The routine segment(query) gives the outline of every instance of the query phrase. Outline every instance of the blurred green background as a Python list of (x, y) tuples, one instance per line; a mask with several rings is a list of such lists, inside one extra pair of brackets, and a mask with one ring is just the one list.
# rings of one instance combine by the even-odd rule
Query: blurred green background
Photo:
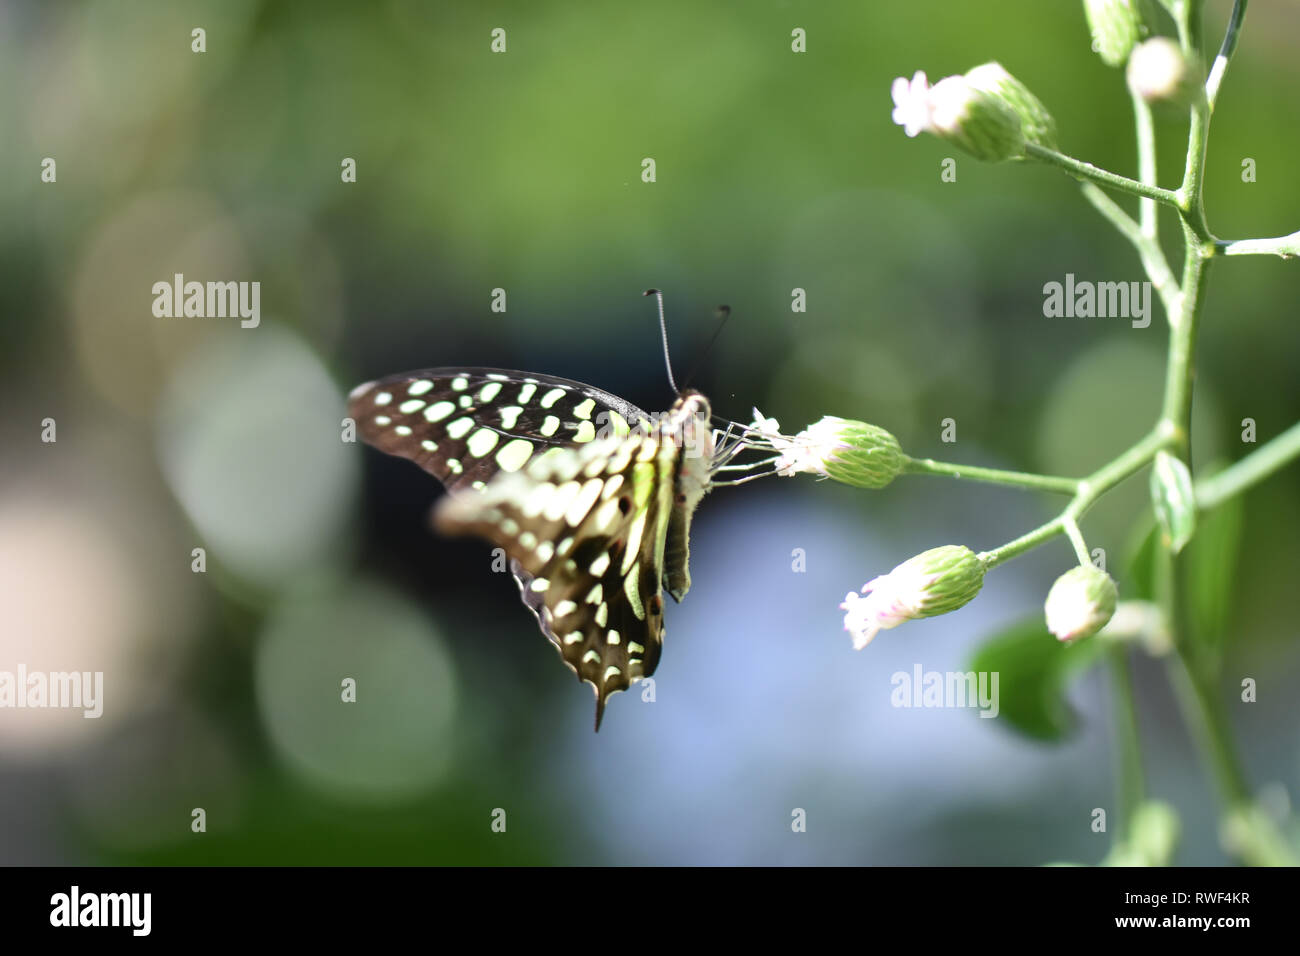
[[(1058, 172), (1031, 166), (983, 166), (958, 154), (955, 184), (938, 175), (950, 147), (891, 124), (890, 81), (924, 68), (933, 80), (997, 58), (1056, 114), (1063, 151), (1130, 175), (1136, 162), (1124, 78), (1093, 55), (1080, 3), (569, 3), (0, 3), (0, 589), (0, 668), (103, 670), (106, 714), (0, 710), (0, 863), (1021, 863), (1100, 860), (1110, 839), (1090, 831), (1092, 808), (1114, 806), (1107, 684), (1093, 671), (1070, 686), (1076, 730), (1050, 745), (968, 711), (891, 708), (893, 672), (963, 670), (988, 636), (1040, 610), (1048, 585), (1073, 559), (1059, 541), (996, 571), (978, 600), (955, 615), (906, 625), (854, 654), (836, 606), (846, 592), (925, 548), (950, 542), (991, 549), (1050, 517), (1057, 502), (1026, 493), (912, 477), (875, 494), (803, 480), (771, 480), (711, 494), (695, 522), (692, 595), (673, 610), (654, 704), (621, 694), (594, 737), (590, 690), (573, 682), (479, 542), (439, 540), (427, 524), (437, 482), (408, 464), (338, 440), (345, 393), (358, 382), (410, 368), (461, 363), (533, 370), (585, 380), (653, 410), (670, 403), (647, 286), (664, 288), (679, 375), (700, 359), (719, 302), (735, 314), (695, 380), (720, 413), (746, 422), (754, 405), (794, 429), (827, 413), (862, 418), (892, 430), (910, 454), (1053, 473), (1084, 474), (1126, 447), (1154, 421), (1162, 388), (1165, 324), (1043, 318), (1044, 282), (1142, 280), (1137, 258)], [(1281, 819), (1300, 778), (1296, 570), (1300, 477), (1294, 467), (1249, 493), (1239, 555), (1208, 564), (1228, 595), (1222, 693), (1252, 780)], [(1206, 189), (1212, 228), (1223, 237), (1278, 235), (1298, 228), (1300, 5), (1255, 3), (1215, 115)], [(1247, 256), (1212, 271), (1197, 383), (1197, 464), (1240, 458), (1243, 417), (1267, 440), (1300, 418), (1296, 264)], [(1182, 863), (1221, 863), (1212, 795), (1157, 661), (1142, 659), (1135, 675), (1151, 789), (1183, 815)], [(180, 272), (191, 280), (260, 280), (262, 321), (154, 318), (151, 285)], [(1090, 513), (1083, 529), (1117, 574), (1145, 503), (1145, 480), (1133, 479)], [(1181, 175), (1184, 122), (1160, 118), (1162, 181)], [(1219, 37), (1230, 4), (1211, 1), (1207, 35)], [(1258, 703), (1235, 702), (1244, 676), (1260, 680)], [(338, 702), (342, 677), (358, 680), (357, 703)], [(957, 420), (957, 444), (940, 442), (942, 419)], [(792, 288), (807, 290), (807, 313), (791, 313)], [(808, 811), (807, 833), (790, 831), (794, 807)], [(190, 832), (194, 807), (206, 809), (207, 833)], [(56, 419), (57, 443), (40, 441), (42, 419)], [(508, 311), (490, 311), (492, 289), (507, 290)], [(57, 160), (57, 182), (40, 181), (43, 158)], [(793, 28), (807, 31), (807, 53), (791, 52)], [(340, 181), (343, 158), (356, 159), (357, 182)], [(1256, 160), (1257, 182), (1241, 182), (1242, 158)], [(495, 27), (506, 29), (507, 52), (489, 51)], [(206, 30), (206, 53), (191, 52), (192, 28)], [(657, 182), (641, 182), (643, 158), (656, 160)], [(491, 832), (493, 809), (506, 810), (507, 832)], [(1040, 692), (1005, 682), (1002, 698)]]

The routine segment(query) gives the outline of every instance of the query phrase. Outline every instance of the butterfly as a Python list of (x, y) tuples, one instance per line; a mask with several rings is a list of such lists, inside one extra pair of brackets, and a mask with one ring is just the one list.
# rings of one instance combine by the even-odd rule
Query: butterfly
[(655, 416), (608, 392), (565, 378), (490, 368), (433, 368), (393, 375), (358, 387), (349, 395), (348, 412), (363, 440), (383, 452), (411, 460), (440, 480), (450, 493), (435, 508), (435, 524), (442, 533), (480, 536), (504, 550), (522, 599), (567, 665), (595, 690), (597, 731), (609, 696), (654, 673), (664, 644), (664, 589), (679, 602), (689, 590), (689, 532), (696, 505), (719, 481), (718, 472), (745, 468), (728, 464), (744, 449), (761, 446), (746, 435), (713, 430), (710, 403), (699, 391), (683, 390), (669, 410)]

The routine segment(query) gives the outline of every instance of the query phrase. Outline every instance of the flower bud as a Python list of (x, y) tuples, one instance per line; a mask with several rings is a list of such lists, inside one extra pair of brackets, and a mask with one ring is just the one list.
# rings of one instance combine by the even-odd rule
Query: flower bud
[(1178, 554), (1194, 535), (1197, 522), (1197, 511), (1192, 477), (1185, 463), (1167, 452), (1161, 450), (1154, 460), (1150, 478), (1150, 487), (1155, 515), (1162, 534), (1162, 541), (1174, 554)]
[(844, 622), (853, 639), (855, 650), (864, 648), (880, 630), (893, 628), (906, 621), (948, 613), (961, 607), (974, 598), (981, 589), (985, 571), (985, 564), (968, 548), (948, 545), (928, 550), (867, 583), (861, 588), (866, 597), (850, 592), (840, 607), (846, 612)]
[(1157, 37), (1140, 44), (1133, 52), (1128, 63), (1127, 80), (1131, 90), (1148, 103), (1184, 107), (1190, 106), (1198, 97), (1204, 95), (1204, 77), (1200, 68), (1188, 63), (1177, 43), (1166, 37)]
[(1085, 15), (1093, 38), (1093, 48), (1108, 66), (1117, 67), (1124, 64), (1144, 30), (1143, 19), (1136, 0), (1084, 0)]
[(1045, 616), (1048, 630), (1060, 640), (1069, 642), (1093, 635), (1107, 623), (1115, 612), (1117, 600), (1117, 585), (1106, 573), (1091, 565), (1079, 565), (1060, 576), (1052, 586), (1045, 602)]
[(1057, 149), (1055, 121), (1045, 106), (1025, 85), (996, 62), (990, 62), (974, 68), (965, 74), (967, 82), (974, 87), (999, 98), (1019, 116), (1025, 141), (1050, 149)]
[(799, 473), (811, 473), (863, 488), (878, 489), (888, 485), (903, 469), (906, 459), (896, 438), (886, 430), (864, 422), (827, 416), (792, 437), (780, 435), (778, 421), (764, 418), (755, 408), (753, 429), (763, 434), (768, 442), (780, 454), (774, 469), (779, 475), (790, 476)]
[(995, 162), (1023, 156), (1025, 139), (1019, 115), (1001, 97), (974, 86), (963, 76), (950, 76), (929, 87), (925, 72), (917, 72), (909, 83), (905, 78), (896, 78), (890, 91), (895, 104), (892, 120), (905, 128), (907, 135), (915, 136), (924, 131), (939, 136), (981, 160)]

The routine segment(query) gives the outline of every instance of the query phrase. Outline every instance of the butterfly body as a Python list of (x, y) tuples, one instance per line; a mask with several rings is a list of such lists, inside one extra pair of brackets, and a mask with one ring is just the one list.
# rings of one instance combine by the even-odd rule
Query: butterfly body
[(523, 601), (537, 617), (540, 628), (581, 680), (593, 684), (597, 703), (597, 729), (608, 697), (655, 672), (663, 643), (663, 588), (679, 601), (689, 589), (689, 532), (693, 511), (712, 485), (711, 475), (718, 461), (707, 398), (686, 390), (667, 413), (652, 416), (614, 395), (571, 380), (497, 369), (435, 368), (393, 376), (357, 387), (349, 397), (349, 411), (363, 439), (383, 451), (410, 459), (441, 480), (450, 493), (436, 509), (436, 524), (444, 533), (477, 535), (504, 549)]

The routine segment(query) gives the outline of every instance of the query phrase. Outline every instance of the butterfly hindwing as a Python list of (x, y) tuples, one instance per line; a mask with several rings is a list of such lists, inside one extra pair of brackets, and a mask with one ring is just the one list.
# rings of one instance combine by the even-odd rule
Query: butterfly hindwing
[(541, 628), (579, 678), (592, 684), (597, 696), (597, 726), (607, 697), (654, 672), (661, 652), (663, 636), (663, 602), (661, 590), (665, 538), (671, 506), (676, 447), (653, 432), (646, 436), (605, 438), (582, 447), (561, 450), (542, 457), (515, 474), (502, 475), (478, 495), (455, 495), (444, 500), (438, 510), (438, 525), (444, 532), (478, 534), (505, 549), (525, 603), (536, 613)]
[(505, 370), (478, 368), (434, 368), (399, 374), (360, 386), (349, 395), (348, 412), (363, 440), (384, 452), (410, 459), (439, 479), (450, 490), (480, 488), (500, 472), (516, 472), (544, 450), (589, 444), (600, 435), (625, 434), (647, 416), (643, 411), (613, 395), (572, 380)]

